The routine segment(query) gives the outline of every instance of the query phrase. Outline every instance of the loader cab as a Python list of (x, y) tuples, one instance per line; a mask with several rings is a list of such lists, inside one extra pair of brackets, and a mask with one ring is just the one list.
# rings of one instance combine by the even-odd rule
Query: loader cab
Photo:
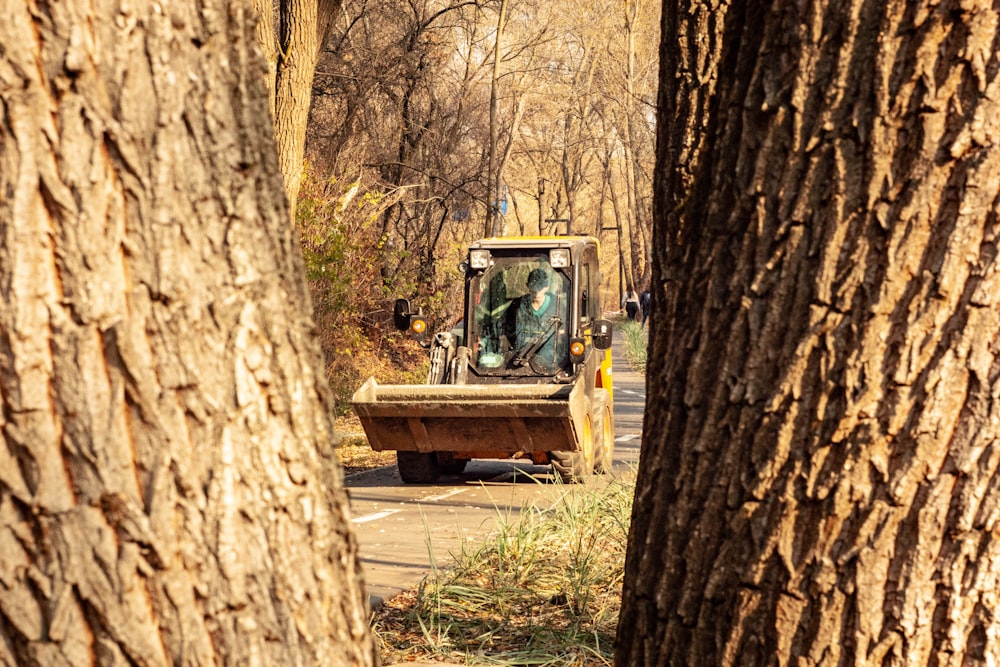
[(603, 341), (592, 338), (590, 328), (599, 318), (600, 273), (596, 241), (582, 237), (550, 237), (528, 241), (497, 239), (483, 241), (473, 245), (464, 268), (466, 276), (466, 308), (463, 342), (469, 349), (469, 383), (508, 382), (570, 382), (580, 370), (588, 347)]
[(430, 335), (419, 307), (414, 311), (406, 299), (397, 300), (393, 319), (398, 329), (410, 331), (430, 353), (427, 378), (423, 384), (381, 385), (372, 377), (350, 399), (374, 451), (396, 450), (400, 478), (407, 483), (432, 483), (444, 472), (459, 473), (470, 459), (483, 458), (527, 458), (538, 464), (550, 464), (564, 482), (580, 482), (593, 472), (609, 471), (614, 444), (611, 350), (611, 323), (600, 317), (601, 280), (597, 239), (585, 236), (493, 238), (475, 242), (461, 268), (465, 278), (465, 304), (459, 328)]

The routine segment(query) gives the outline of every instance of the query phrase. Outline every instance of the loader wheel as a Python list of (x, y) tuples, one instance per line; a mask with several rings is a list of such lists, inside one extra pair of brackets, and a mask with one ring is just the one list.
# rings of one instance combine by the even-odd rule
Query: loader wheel
[(434, 454), (408, 451), (396, 451), (398, 469), (403, 482), (412, 484), (433, 483), (441, 476), (441, 469)]
[(605, 474), (611, 471), (615, 443), (614, 438), (613, 413), (610, 403), (607, 390), (598, 388), (594, 393), (593, 412), (595, 417), (594, 428), (594, 471), (598, 474)]
[(549, 456), (552, 467), (564, 483), (572, 484), (584, 482), (587, 476), (593, 473), (594, 465), (594, 443), (593, 426), (589, 417), (586, 420), (581, 444), (582, 450), (573, 452), (561, 451), (549, 452)]
[(459, 475), (464, 471), (469, 461), (465, 459), (459, 459), (455, 458), (453, 453), (449, 452), (438, 452), (435, 456), (437, 464), (442, 473), (449, 475)]
[(550, 452), (549, 455), (552, 467), (559, 476), (563, 483), (571, 484), (582, 483), (585, 479), (587, 475), (586, 464), (586, 460), (583, 452)]

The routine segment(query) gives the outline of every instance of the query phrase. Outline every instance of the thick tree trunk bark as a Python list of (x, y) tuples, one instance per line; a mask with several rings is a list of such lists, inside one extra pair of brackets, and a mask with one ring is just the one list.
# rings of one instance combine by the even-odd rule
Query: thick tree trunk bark
[(318, 31), (319, 7), (317, 0), (281, 0), (281, 50), (277, 67), (274, 112), (274, 127), (278, 150), (278, 157), (293, 220), (300, 188), (305, 151), (305, 141), (316, 65), (322, 45)]
[(669, 0), (664, 9), (654, 266), (657, 305), (650, 359), (647, 413), (616, 657), (617, 664), (771, 664), (988, 665), (1000, 658), (997, 620), (1000, 498), (1000, 273), (996, 263), (1000, 183), (1000, 87), (997, 76), (998, 11), (982, 2), (874, 2), (728, 3), (715, 16)]
[(279, 162), (293, 222), (300, 188), (304, 162), (306, 133), (312, 100), (312, 86), (319, 57), (341, 5), (341, 0), (250, 0), (256, 21), (256, 40), (263, 53), (266, 66), (264, 81), (269, 94), (269, 108), (273, 121)]
[(240, 2), (98, 3), (65, 0), (57, 3), (3, 3), (0, 12), (0, 287), (0, 431), (0, 663), (24, 665), (142, 664), (372, 664), (374, 660), (354, 541), (332, 446), (332, 426), (298, 244), (290, 227), (274, 151), (262, 71), (246, 6)]
[(276, 106), (278, 66), (280, 55), (278, 37), (278, 23), (280, 23), (279, 6), (277, 0), (250, 0), (256, 19), (256, 26), (255, 31), (256, 41), (262, 52), (265, 64), (265, 89), (271, 92), (268, 97), (270, 114), (273, 120), (276, 116)]

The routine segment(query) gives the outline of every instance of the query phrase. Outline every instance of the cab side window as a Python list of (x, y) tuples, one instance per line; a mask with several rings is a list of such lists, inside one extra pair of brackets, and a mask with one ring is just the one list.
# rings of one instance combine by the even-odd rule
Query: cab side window
[(599, 263), (594, 251), (590, 250), (584, 253), (579, 273), (580, 279), (580, 299), (579, 310), (581, 322), (588, 322), (599, 317), (600, 305), (596, 297), (600, 282)]
[(591, 298), (589, 306), (590, 310), (590, 317), (593, 319), (599, 319), (601, 316), (601, 304), (596, 296), (599, 292), (599, 287), (601, 283), (601, 277), (599, 265), (597, 258), (595, 257), (592, 262), (588, 264), (588, 271), (590, 275), (590, 281), (594, 288), (594, 292), (595, 298)]

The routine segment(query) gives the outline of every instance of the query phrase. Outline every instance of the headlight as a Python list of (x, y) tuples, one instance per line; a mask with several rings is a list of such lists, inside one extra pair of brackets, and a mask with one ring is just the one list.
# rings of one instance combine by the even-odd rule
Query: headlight
[(474, 249), (470, 251), (469, 264), (472, 269), (482, 270), (490, 267), (491, 255), (487, 249)]
[(550, 263), (553, 268), (564, 268), (570, 266), (570, 254), (569, 249), (563, 248), (553, 249), (550, 252)]

